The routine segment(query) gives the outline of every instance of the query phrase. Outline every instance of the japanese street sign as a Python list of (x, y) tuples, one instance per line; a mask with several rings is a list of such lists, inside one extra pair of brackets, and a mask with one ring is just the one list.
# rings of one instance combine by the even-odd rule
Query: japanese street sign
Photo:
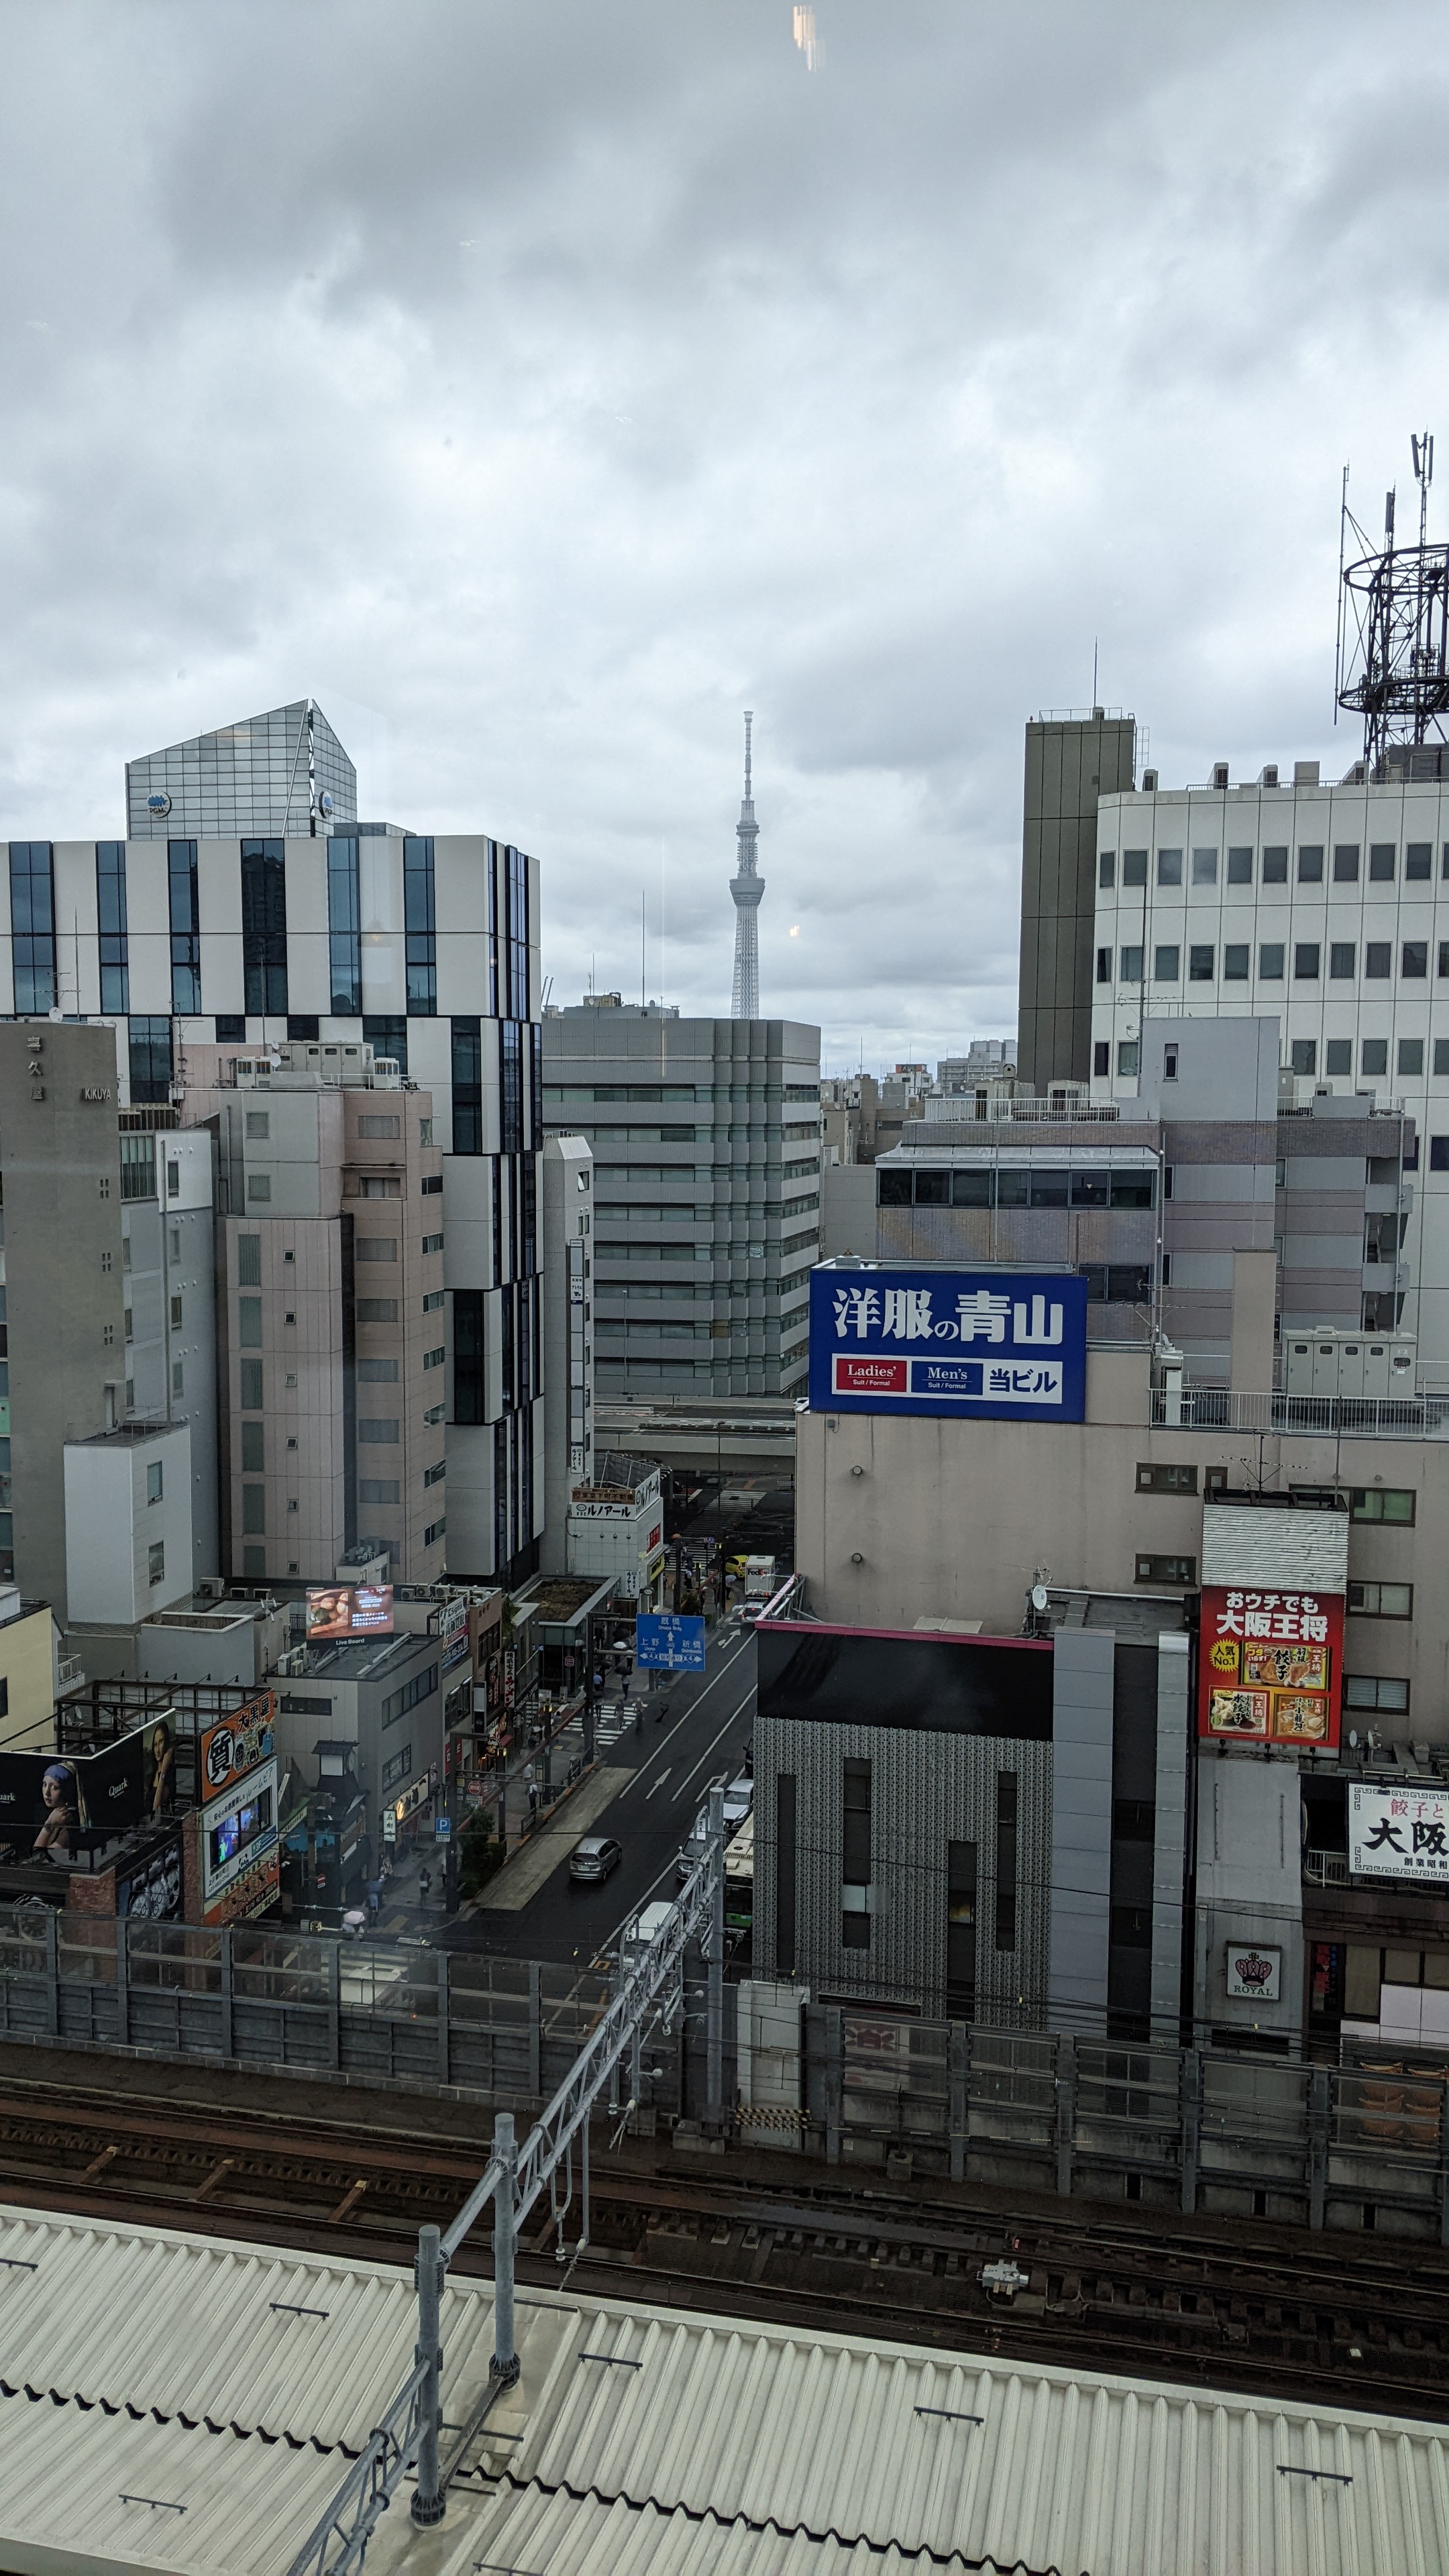
[(704, 1617), (660, 1613), (641, 1615), (636, 1620), (636, 1663), (643, 1668), (690, 1671), (704, 1671), (706, 1664)]
[(1201, 1597), (1199, 1684), (1199, 1736), (1206, 1739), (1304, 1745), (1334, 1750), (1339, 1745), (1343, 1597), (1335, 1594), (1203, 1586)]
[(1352, 1782), (1349, 1809), (1349, 1864), (1352, 1875), (1374, 1875), (1433, 1884), (1449, 1883), (1449, 1790), (1386, 1788)]
[(822, 1265), (811, 1273), (810, 1406), (816, 1410), (1070, 1422), (1084, 1419), (1087, 1280), (1073, 1273), (1030, 1274), (999, 1269), (965, 1272), (877, 1267), (844, 1269)]
[(451, 1839), (452, 1831), (451, 1817), (446, 1813), (441, 1813), (434, 1818), (435, 1841), (444, 1842)]

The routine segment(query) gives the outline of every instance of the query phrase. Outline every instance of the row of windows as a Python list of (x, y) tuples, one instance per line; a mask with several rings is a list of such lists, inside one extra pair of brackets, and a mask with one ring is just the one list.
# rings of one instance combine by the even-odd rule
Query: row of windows
[[(1354, 1072), (1354, 1041), (1347, 1037), (1323, 1040), (1321, 1072), (1326, 1076), (1351, 1077)], [(1359, 1041), (1359, 1075), (1373, 1080), (1388, 1076), (1390, 1044), (1387, 1038), (1366, 1038)], [(1423, 1078), (1425, 1067), (1425, 1041), (1419, 1038), (1400, 1038), (1395, 1051), (1396, 1074), (1407, 1079)], [(1290, 1041), (1290, 1067), (1294, 1075), (1313, 1079), (1320, 1071), (1320, 1044), (1315, 1038), (1296, 1038)], [(1140, 1069), (1140, 1042), (1125, 1039), (1117, 1043), (1117, 1075), (1123, 1079), (1137, 1079)], [(1093, 1042), (1093, 1075), (1097, 1079), (1110, 1077), (1111, 1053), (1109, 1041)], [(1437, 1076), (1449, 1076), (1449, 1038), (1432, 1041), (1432, 1072)]]
[[(1393, 942), (1372, 941), (1363, 943), (1363, 980), (1390, 980), (1393, 972)], [(1354, 981), (1358, 971), (1358, 950), (1355, 942), (1332, 942), (1328, 946), (1329, 980)], [(1429, 970), (1429, 942), (1404, 940), (1400, 948), (1400, 976), (1405, 980), (1426, 980)], [(1323, 950), (1319, 942), (1300, 942), (1293, 945), (1293, 981), (1320, 980)], [(1160, 943), (1153, 948), (1153, 982), (1180, 983), (1182, 951), (1177, 943)], [(1247, 982), (1250, 975), (1251, 946), (1246, 943), (1225, 943), (1222, 953), (1222, 980)], [(1283, 982), (1287, 951), (1285, 943), (1263, 942), (1258, 949), (1258, 981)], [(1189, 982), (1213, 982), (1216, 977), (1216, 950), (1212, 944), (1192, 944), (1187, 950)], [(1144, 980), (1145, 947), (1140, 944), (1124, 944), (1119, 949), (1118, 981), (1136, 986)], [(1103, 945), (1097, 949), (1096, 980), (1101, 985), (1112, 981), (1112, 949)], [(1437, 974), (1449, 979), (1449, 940), (1438, 943)]]
[[(1160, 889), (1179, 889), (1186, 881), (1198, 886), (1216, 886), (1225, 855), (1215, 847), (1197, 847), (1190, 852), (1190, 875), (1185, 879), (1184, 868), (1189, 856), (1182, 848), (1158, 848), (1154, 879)], [(1359, 883), (1362, 853), (1360, 844), (1335, 844), (1331, 856), (1331, 882), (1342, 884)], [(1397, 843), (1369, 844), (1367, 882), (1394, 883), (1398, 867)], [(1295, 877), (1300, 884), (1322, 884), (1328, 855), (1324, 844), (1299, 844)], [(1255, 850), (1250, 844), (1226, 849), (1224, 878), (1228, 885), (1248, 885), (1254, 882)], [(1286, 884), (1289, 880), (1290, 846), (1263, 846), (1257, 880), (1264, 884)], [(1433, 875), (1433, 844), (1413, 841), (1404, 847), (1403, 876), (1406, 881), (1428, 881)], [(1147, 886), (1150, 851), (1140, 849), (1121, 852), (1121, 883), (1124, 888)], [(1117, 853), (1105, 850), (1099, 854), (1099, 887), (1110, 890), (1117, 881)], [(1449, 881), (1449, 841), (1442, 845), (1441, 876)]]
[(900, 1206), (989, 1208), (1059, 1207), (1151, 1210), (1155, 1206), (1156, 1176), (1152, 1170), (1066, 1169), (1033, 1167), (909, 1171), (877, 1166), (877, 1206)]
[[(810, 1087), (774, 1084), (731, 1084), (707, 1085), (652, 1083), (587, 1084), (550, 1082), (545, 1088), (545, 1106), (562, 1108), (591, 1103), (631, 1103), (648, 1104), (712, 1102), (750, 1104), (816, 1097)], [(623, 1129), (621, 1135), (638, 1134), (638, 1129)]]
[[(1349, 1517), (1353, 1522), (1378, 1525), (1413, 1526), (1416, 1519), (1416, 1495), (1413, 1489), (1369, 1488), (1348, 1488)], [(1136, 1471), (1136, 1491), (1177, 1497), (1194, 1496), (1198, 1493), (1198, 1467), (1190, 1462), (1139, 1462)], [(1203, 1489), (1208, 1493), (1227, 1490), (1228, 1468), (1221, 1466), (1208, 1466), (1203, 1473)], [(1316, 1497), (1323, 1489), (1314, 1489)]]
[[(279, 1017), (288, 1013), (285, 841), (243, 838), (240, 843), (243, 962), (246, 1013)], [(45, 842), (10, 842), (9, 863), (16, 1011), (27, 1016), (56, 1008), (57, 992), (52, 844)], [(362, 1015), (359, 840), (356, 834), (337, 834), (326, 845), (331, 1012), (344, 1018)], [(436, 913), (433, 840), (409, 836), (403, 845), (407, 1015), (436, 1014)], [(191, 838), (167, 841), (171, 1008), (179, 1016), (196, 1017), (202, 1009), (197, 841)], [(101, 1008), (129, 1013), (129, 951), (125, 842), (95, 844)], [(510, 1017), (528, 1017), (528, 889), (526, 856), (510, 847), (504, 853), (504, 986)], [(497, 1017), (499, 984), (498, 847), (489, 843), (489, 1013)], [(245, 1039), (232, 1014), (218, 1040)]]

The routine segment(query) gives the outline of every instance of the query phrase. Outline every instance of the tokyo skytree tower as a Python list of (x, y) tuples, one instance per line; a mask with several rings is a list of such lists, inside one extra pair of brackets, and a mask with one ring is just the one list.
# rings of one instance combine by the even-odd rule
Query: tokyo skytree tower
[(737, 870), (731, 881), (731, 892), (737, 911), (732, 1002), (732, 1018), (752, 1020), (759, 1016), (757, 920), (765, 882), (757, 873), (758, 826), (755, 817), (752, 790), (751, 744), (752, 712), (746, 710), (744, 792), (737, 832), (738, 855)]

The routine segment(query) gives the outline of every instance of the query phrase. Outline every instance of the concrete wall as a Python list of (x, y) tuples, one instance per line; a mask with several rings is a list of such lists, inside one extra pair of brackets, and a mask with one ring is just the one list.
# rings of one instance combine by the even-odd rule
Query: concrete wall
[(49, 1750), (55, 1746), (55, 1668), (57, 1637), (53, 1615), (48, 1605), (0, 1620), (0, 1682), (5, 1707), (0, 1715), (0, 1751)]
[[(1449, 1742), (1449, 1600), (1443, 1584), (1438, 1533), (1449, 1523), (1449, 1440), (1365, 1439), (1149, 1429), (1148, 1370), (1143, 1354), (1092, 1351), (1088, 1361), (1088, 1423), (1062, 1427), (806, 1413), (797, 1416), (797, 1567), (809, 1579), (811, 1608), (827, 1619), (868, 1627), (911, 1627), (919, 1616), (980, 1619), (987, 1634), (1017, 1633), (1027, 1591), (1039, 1566), (1055, 1584), (1094, 1591), (1157, 1594), (1183, 1588), (1136, 1580), (1138, 1554), (1202, 1557), (1205, 1517), (1201, 1495), (1208, 1468), (1220, 1469), (1234, 1487), (1262, 1479), (1285, 1492), (1295, 1485), (1407, 1489), (1417, 1498), (1413, 1525), (1348, 1522), (1349, 1577), (1413, 1585), (1413, 1618), (1347, 1617), (1344, 1669), (1351, 1675), (1402, 1677), (1410, 1683), (1410, 1713), (1382, 1729), (1408, 1739)], [(1138, 1467), (1171, 1462), (1197, 1470), (1197, 1495), (1139, 1492)], [(1304, 1514), (1305, 1526), (1336, 1516)]]
[[(192, 1580), (190, 1436), (185, 1426), (179, 1425), (144, 1434), (123, 1430), (65, 1447), (64, 1486), (67, 1551), (67, 1594), (71, 1619), (80, 1624), (128, 1626), (190, 1595)], [(160, 1494), (153, 1499), (148, 1489), (153, 1470), (159, 1470)], [(162, 1573), (152, 1573), (152, 1550), (161, 1548)]]
[(67, 1618), (64, 1444), (90, 1439), (123, 1411), (125, 1367), (115, 1052), (112, 1030), (47, 1023), (0, 1025), (0, 1178), (3, 1182), (8, 1389), (5, 1398), (13, 1515), (13, 1576), (26, 1598), (49, 1600), (63, 1626)]
[[(1237, 2037), (1255, 2032), (1299, 2045), (1303, 2010), (1303, 1957), (1300, 1792), (1297, 1765), (1219, 1755), (1215, 1748), (1202, 1748), (1198, 1757), (1195, 1952), (1195, 2015), (1201, 2040), (1217, 2029)], [(1231, 1999), (1227, 1993), (1227, 1951), (1239, 1945), (1271, 1945), (1282, 1950), (1280, 1992), (1277, 2001)]]
[(1056, 1634), (1054, 1653), (1049, 2026), (1057, 2031), (1080, 2030), (1100, 2037), (1105, 2032), (1108, 1997), (1112, 1815), (1113, 1700), (1115, 1639), (1112, 1633), (1065, 1627)]

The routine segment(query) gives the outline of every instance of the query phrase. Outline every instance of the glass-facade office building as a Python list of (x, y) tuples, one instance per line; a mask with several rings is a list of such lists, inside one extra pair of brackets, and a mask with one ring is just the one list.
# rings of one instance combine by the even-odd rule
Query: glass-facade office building
[(443, 1238), (447, 1317), (447, 1567), (455, 1579), (520, 1578), (535, 1565), (544, 1504), (538, 1157), (543, 1141), (537, 862), (485, 834), (419, 835), (356, 820), (353, 768), (319, 710), (306, 701), (128, 765), (132, 830), (124, 841), (12, 841), (8, 846), (8, 899), (0, 924), (0, 1015), (115, 1021), (118, 1100), (176, 1108), (183, 1125), (207, 1120), (235, 1081), (235, 1060), (289, 1040), (327, 1046), (361, 1040), (432, 1096), (444, 1178), (435, 1231)]

